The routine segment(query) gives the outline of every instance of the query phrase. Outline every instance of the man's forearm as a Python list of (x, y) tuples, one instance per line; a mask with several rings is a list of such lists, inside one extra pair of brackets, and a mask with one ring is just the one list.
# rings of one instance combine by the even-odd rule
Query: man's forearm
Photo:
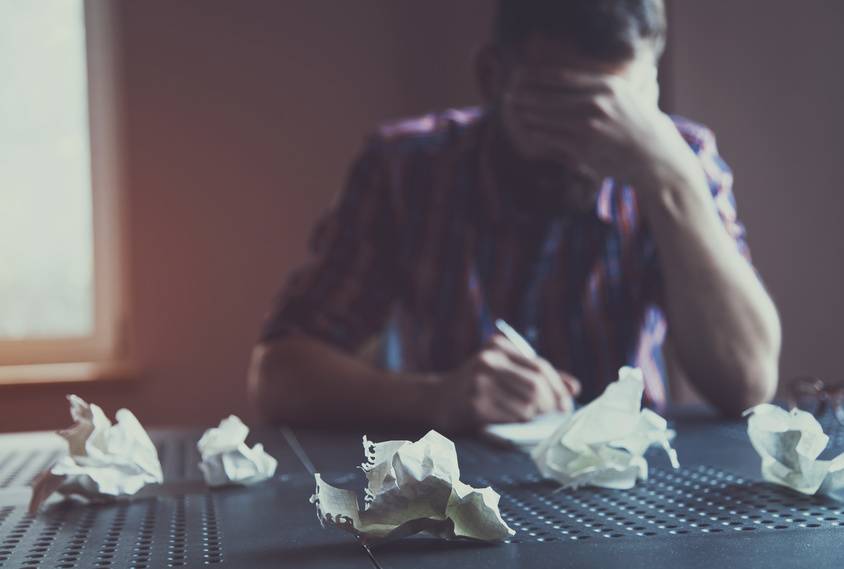
[(434, 378), (422, 375), (410, 375), (403, 377), (380, 370), (312, 338), (304, 336), (290, 336), (279, 341), (260, 345), (254, 349), (249, 380), (251, 397), (266, 419), (272, 422), (329, 426), (359, 425), (428, 426), (432, 424), (432, 404)]
[(659, 190), (640, 193), (640, 200), (656, 242), (663, 273), (665, 300), (672, 340), (684, 369), (701, 393), (724, 412), (735, 415), (746, 407), (770, 399), (775, 391), (781, 335), (779, 319), (774, 305), (749, 263), (745, 260), (722, 224), (714, 207), (702, 172), (690, 172), (663, 185)]

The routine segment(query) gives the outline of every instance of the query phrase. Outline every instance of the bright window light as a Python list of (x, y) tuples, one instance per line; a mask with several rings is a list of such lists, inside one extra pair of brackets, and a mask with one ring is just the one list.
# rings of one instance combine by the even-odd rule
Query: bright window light
[(0, 0), (0, 340), (67, 338), (90, 336), (94, 329), (94, 242), (92, 212), (92, 183), (84, 9), (83, 0)]

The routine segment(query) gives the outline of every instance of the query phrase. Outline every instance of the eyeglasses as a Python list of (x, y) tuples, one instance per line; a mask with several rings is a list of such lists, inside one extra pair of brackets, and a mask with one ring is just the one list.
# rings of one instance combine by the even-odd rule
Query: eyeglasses
[(844, 425), (844, 382), (830, 383), (813, 376), (799, 376), (789, 381), (787, 394), (789, 406), (798, 408), (811, 413), (820, 420), (830, 413), (840, 425)]

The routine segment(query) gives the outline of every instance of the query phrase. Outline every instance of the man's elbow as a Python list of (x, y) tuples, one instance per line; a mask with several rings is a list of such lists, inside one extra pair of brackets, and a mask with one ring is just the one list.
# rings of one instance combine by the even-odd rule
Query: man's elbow
[(733, 410), (734, 416), (740, 416), (744, 411), (757, 405), (771, 402), (774, 398), (776, 394), (778, 385), (778, 374), (775, 365), (770, 365), (757, 368), (753, 376), (746, 378), (745, 388), (741, 391), (737, 400), (738, 405)]
[(735, 374), (730, 384), (737, 387), (725, 399), (721, 409), (729, 416), (740, 417), (745, 410), (760, 404), (771, 402), (776, 395), (779, 381), (779, 362), (781, 346), (781, 326), (777, 312), (773, 307), (762, 333), (757, 336), (755, 346), (744, 346), (741, 353), (735, 354)]
[(296, 423), (301, 419), (302, 400), (300, 401), (301, 390), (295, 385), (295, 374), (291, 373), (283, 347), (278, 344), (258, 344), (253, 350), (248, 375), (248, 393), (250, 402), (264, 421), (274, 424)]

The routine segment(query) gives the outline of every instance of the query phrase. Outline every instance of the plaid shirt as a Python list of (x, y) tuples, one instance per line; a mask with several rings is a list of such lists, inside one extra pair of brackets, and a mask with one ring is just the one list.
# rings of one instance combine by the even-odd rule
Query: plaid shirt
[[(478, 109), (464, 109), (429, 115), (384, 126), (373, 137), (351, 169), (346, 186), (314, 232), (312, 261), (293, 273), (265, 323), (262, 339), (268, 342), (296, 329), (349, 352), (356, 352), (376, 336), (383, 339), (385, 367), (430, 373), (453, 369), (477, 352), (491, 334), (494, 318), (503, 318), (526, 337), (543, 357), (583, 382), (582, 402), (599, 395), (623, 365), (639, 366), (645, 371), (647, 403), (659, 407), (666, 402), (665, 367), (660, 353), (667, 329), (661, 306), (661, 269), (654, 241), (640, 216), (634, 190), (606, 180), (599, 193), (595, 210), (586, 214), (523, 213), (514, 199), (519, 189), (498, 175), (491, 145), (494, 129), (489, 115)], [(700, 159), (708, 179), (716, 211), (744, 255), (749, 258), (743, 227), (737, 219), (730, 170), (718, 155), (713, 134), (704, 127), (675, 117), (675, 125)]]

